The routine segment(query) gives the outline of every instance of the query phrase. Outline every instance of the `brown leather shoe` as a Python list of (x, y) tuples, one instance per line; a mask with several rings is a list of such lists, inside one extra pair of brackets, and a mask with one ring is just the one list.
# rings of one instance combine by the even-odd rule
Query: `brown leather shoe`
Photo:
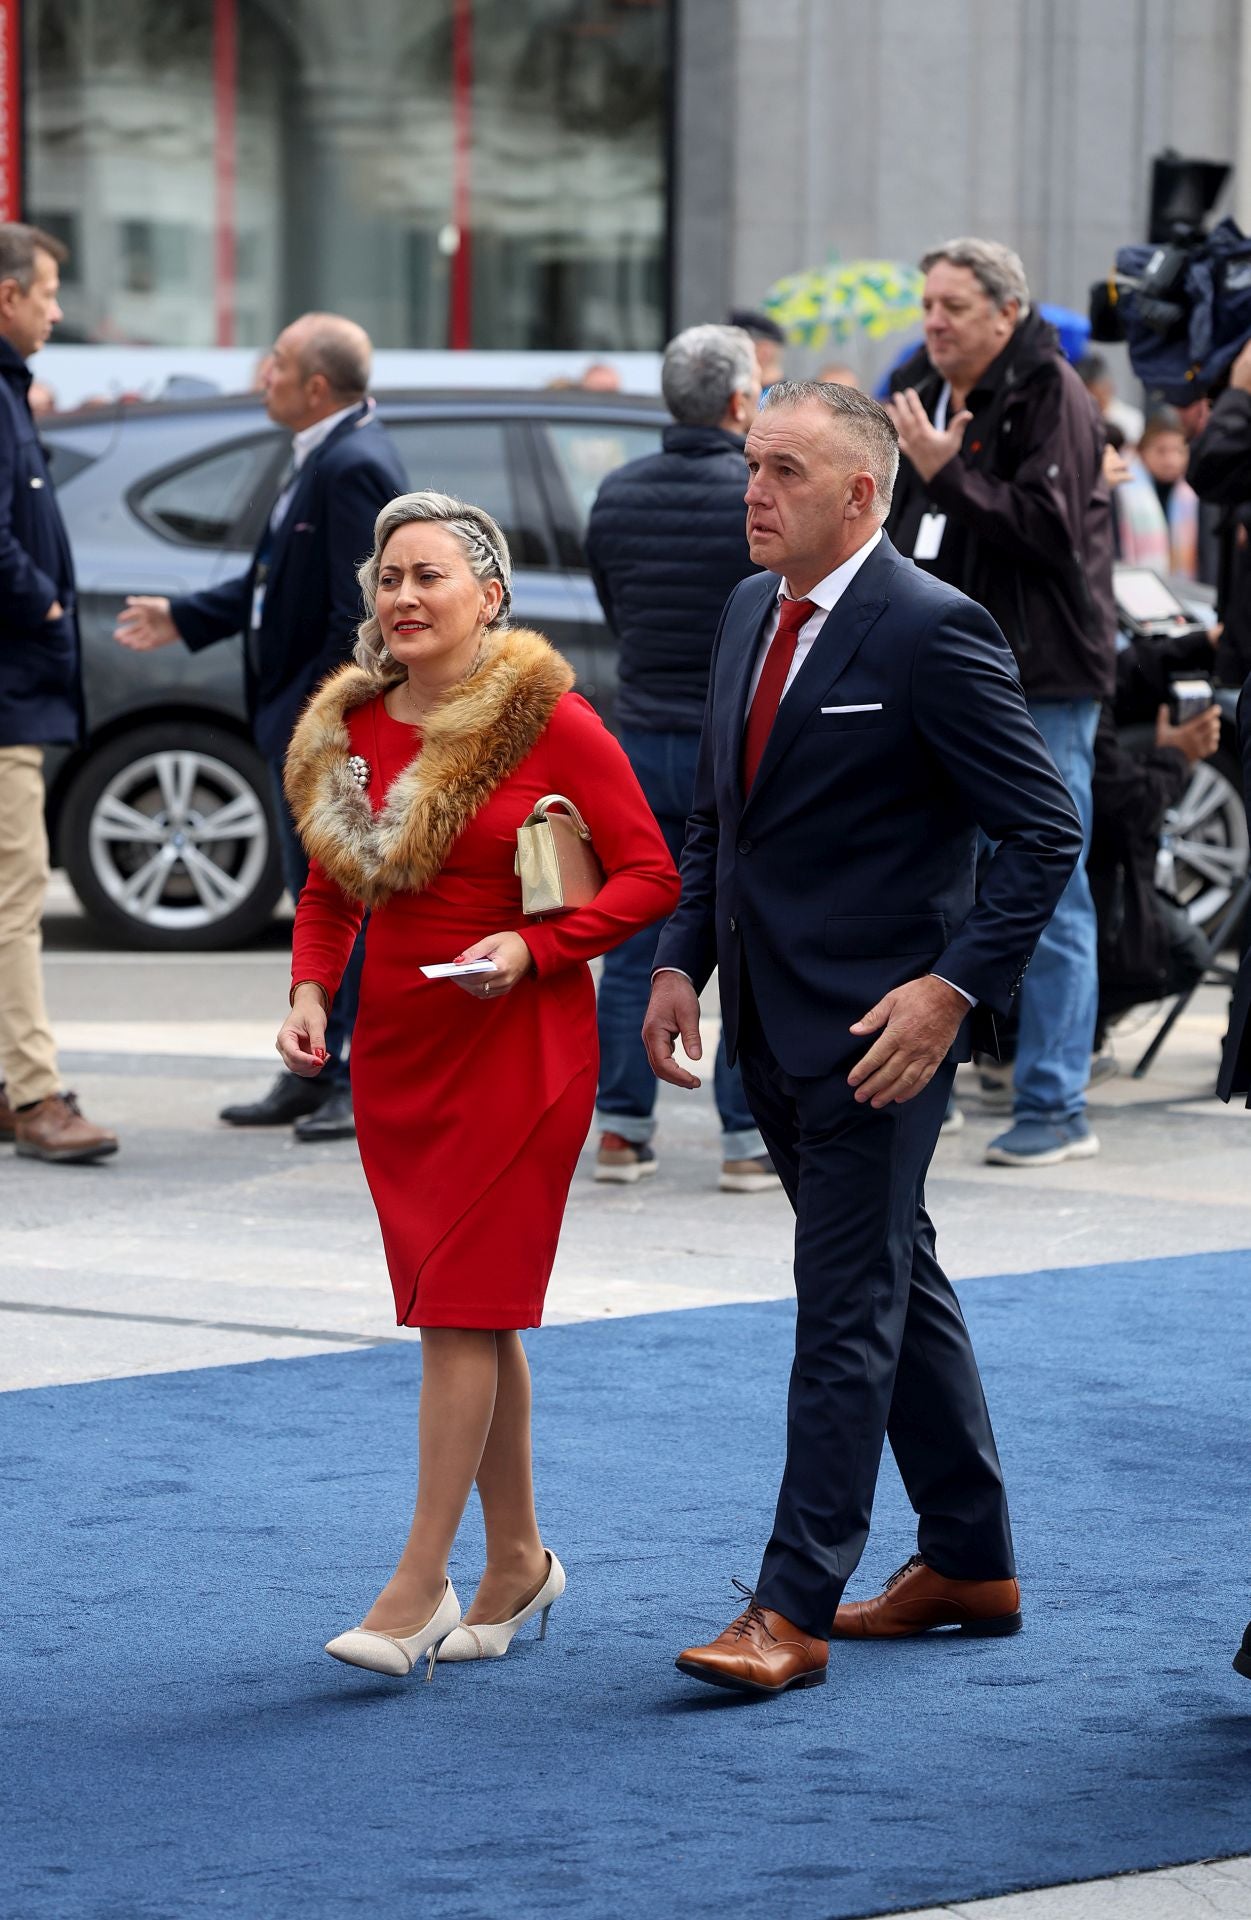
[(1017, 1578), (979, 1581), (947, 1579), (928, 1567), (918, 1554), (892, 1575), (879, 1595), (867, 1601), (839, 1604), (832, 1627), (833, 1638), (881, 1638), (914, 1636), (941, 1627), (953, 1627), (970, 1636), (1007, 1636), (1021, 1628), (1020, 1589)]
[(6, 1086), (0, 1082), (0, 1142), (11, 1142), (15, 1139), (16, 1121), (16, 1112), (9, 1104)]
[(98, 1160), (116, 1152), (119, 1146), (116, 1136), (92, 1124), (83, 1116), (73, 1093), (57, 1093), (48, 1096), (31, 1108), (15, 1113), (16, 1151), (18, 1155), (48, 1162), (86, 1162)]
[(774, 1610), (759, 1608), (747, 1588), (740, 1589), (749, 1595), (748, 1608), (710, 1644), (685, 1650), (674, 1662), (680, 1671), (711, 1685), (757, 1695), (774, 1695), (793, 1687), (807, 1687), (825, 1683), (828, 1658), (828, 1641), (803, 1632)]

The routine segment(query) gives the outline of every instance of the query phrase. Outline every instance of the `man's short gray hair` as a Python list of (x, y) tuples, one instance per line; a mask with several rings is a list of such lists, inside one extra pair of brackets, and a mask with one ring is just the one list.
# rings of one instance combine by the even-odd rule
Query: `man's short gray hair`
[(772, 384), (764, 396), (763, 408), (769, 410), (816, 401), (832, 415), (836, 429), (875, 484), (875, 509), (878, 520), (884, 520), (890, 507), (899, 464), (899, 444), (895, 425), (885, 408), (856, 387), (812, 381), (785, 381)]
[(757, 362), (754, 344), (749, 334), (739, 327), (717, 324), (702, 324), (687, 328), (670, 342), (664, 354), (661, 382), (663, 397), (675, 421), (685, 426), (719, 426), (736, 393), (752, 391), (757, 377)]
[(14, 222), (0, 224), (0, 281), (14, 280), (23, 294), (29, 292), (33, 283), (37, 256), (41, 252), (47, 254), (60, 266), (69, 260), (69, 251), (62, 241), (37, 227)]
[(970, 270), (996, 308), (1001, 311), (1013, 300), (1019, 303), (1019, 318), (1025, 318), (1030, 311), (1030, 292), (1023, 262), (1015, 251), (1003, 244), (974, 237), (961, 237), (929, 250), (920, 261), (921, 272), (928, 274), (934, 265), (943, 262)]
[(495, 520), (483, 509), (432, 489), (397, 496), (376, 516), (373, 553), (359, 565), (357, 573), (368, 617), (360, 624), (354, 654), (356, 664), (380, 680), (402, 677), (405, 670), (385, 645), (376, 612), (376, 599), (383, 554), (392, 535), (409, 524), (442, 524), (455, 537), (475, 578), (480, 582), (498, 581), (503, 590), (500, 607), (487, 631), (504, 630), (511, 603), (511, 558), (506, 538)]
[(320, 373), (336, 396), (352, 399), (362, 398), (369, 387), (372, 359), (372, 344), (366, 330), (353, 320), (336, 314), (315, 312), (300, 316), (298, 358), (301, 371), (306, 380)]

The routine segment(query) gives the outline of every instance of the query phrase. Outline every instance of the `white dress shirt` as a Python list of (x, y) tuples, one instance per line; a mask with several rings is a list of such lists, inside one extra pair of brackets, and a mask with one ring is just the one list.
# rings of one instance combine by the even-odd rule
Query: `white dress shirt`
[(784, 577), (778, 589), (775, 607), (765, 626), (750, 684), (747, 707), (749, 712), (762, 675), (766, 656), (778, 629), (781, 603), (784, 598), (802, 598), (813, 602), (816, 609), (801, 629), (793, 658), (783, 690), (783, 698), (790, 689), (820, 632), (829, 613), (837, 603), (851, 581), (881, 542), (882, 532), (880, 526), (870, 540), (847, 560), (817, 583), (806, 595), (796, 595)]

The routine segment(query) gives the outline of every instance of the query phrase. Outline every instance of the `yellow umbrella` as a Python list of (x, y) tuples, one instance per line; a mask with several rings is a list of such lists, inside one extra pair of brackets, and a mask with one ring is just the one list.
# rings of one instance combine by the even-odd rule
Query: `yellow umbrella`
[(835, 259), (825, 266), (785, 277), (774, 284), (764, 298), (764, 308), (781, 324), (791, 342), (815, 347), (832, 338), (841, 342), (862, 334), (873, 340), (916, 325), (921, 317), (922, 274), (915, 268), (887, 260), (860, 260), (842, 263)]

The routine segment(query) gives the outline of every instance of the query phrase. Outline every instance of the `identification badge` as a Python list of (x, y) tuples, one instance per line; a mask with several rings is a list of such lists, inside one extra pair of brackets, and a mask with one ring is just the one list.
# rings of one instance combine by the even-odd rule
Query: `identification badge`
[(917, 561), (936, 559), (939, 554), (945, 530), (946, 514), (926, 511), (920, 522), (912, 556)]

